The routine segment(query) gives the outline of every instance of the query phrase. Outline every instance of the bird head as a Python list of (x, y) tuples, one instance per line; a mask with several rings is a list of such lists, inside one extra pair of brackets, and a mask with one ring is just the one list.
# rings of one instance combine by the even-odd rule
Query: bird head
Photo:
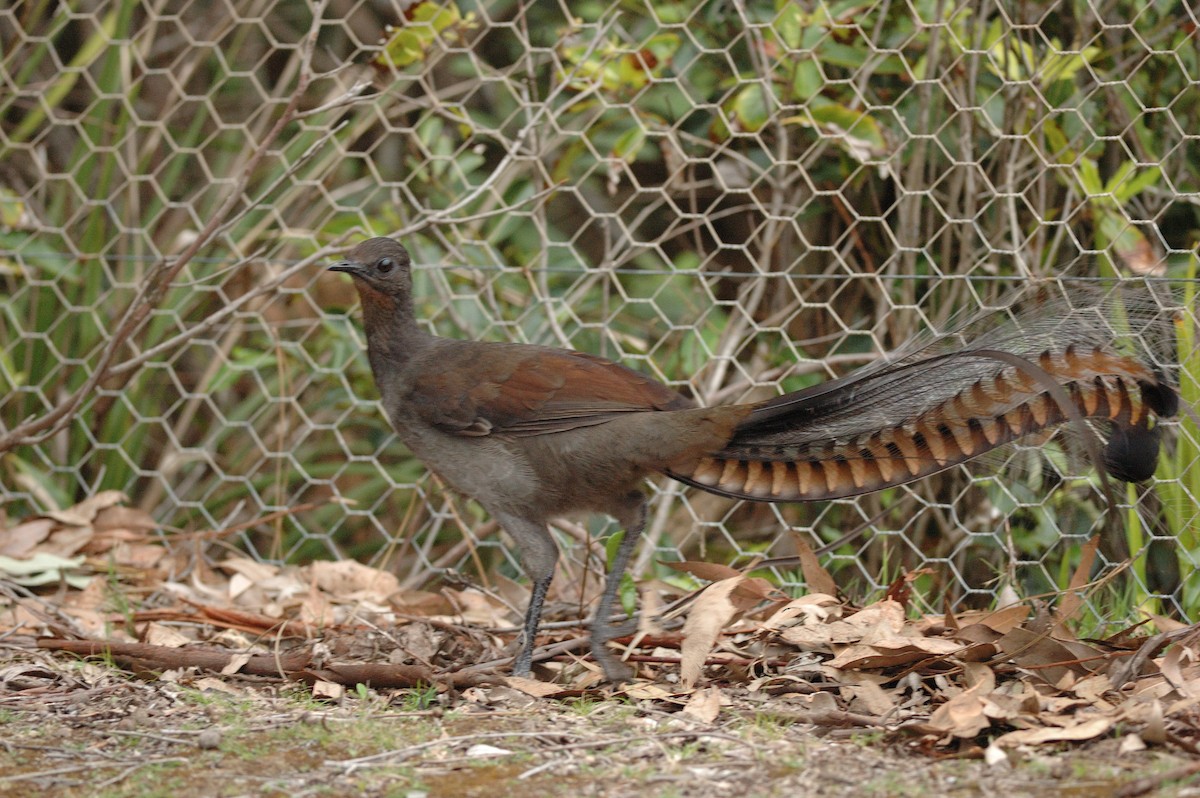
[(364, 241), (353, 248), (344, 259), (330, 266), (328, 270), (349, 273), (354, 279), (361, 295), (367, 296), (365, 289), (395, 300), (407, 299), (411, 292), (411, 260), (407, 251), (398, 241), (384, 237), (376, 237)]

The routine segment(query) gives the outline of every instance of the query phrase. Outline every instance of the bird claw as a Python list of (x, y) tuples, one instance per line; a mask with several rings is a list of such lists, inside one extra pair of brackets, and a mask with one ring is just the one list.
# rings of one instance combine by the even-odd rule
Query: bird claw
[(595, 661), (601, 666), (607, 681), (618, 685), (633, 679), (636, 671), (607, 647), (607, 643), (615, 638), (631, 634), (637, 629), (636, 619), (630, 619), (616, 625), (598, 622), (592, 627), (591, 652)]

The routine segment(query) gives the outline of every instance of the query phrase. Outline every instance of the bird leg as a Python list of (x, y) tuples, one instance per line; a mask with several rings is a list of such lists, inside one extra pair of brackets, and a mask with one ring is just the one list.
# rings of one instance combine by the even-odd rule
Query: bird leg
[(521, 647), (514, 662), (513, 671), (514, 676), (529, 677), (531, 670), (532, 658), (546, 595), (554, 576), (558, 557), (558, 549), (545, 523), (532, 520), (526, 517), (501, 511), (490, 512), (517, 545), (523, 570), (532, 583), (532, 591), (524, 620)]
[(522, 644), (513, 666), (513, 675), (520, 677), (529, 677), (531, 673), (532, 657), (545, 598), (553, 577), (552, 572), (551, 574), (534, 580), (529, 603), (524, 619)]
[(637, 503), (624, 524), (624, 536), (609, 567), (604, 589), (591, 625), (591, 651), (594, 658), (601, 666), (607, 680), (616, 683), (628, 680), (633, 675), (632, 670), (606, 646), (607, 642), (615, 638), (631, 633), (635, 627), (632, 618), (614, 626), (611, 622), (612, 612), (617, 603), (620, 586), (629, 561), (644, 529), (646, 513), (643, 496), (639, 493), (637, 497)]

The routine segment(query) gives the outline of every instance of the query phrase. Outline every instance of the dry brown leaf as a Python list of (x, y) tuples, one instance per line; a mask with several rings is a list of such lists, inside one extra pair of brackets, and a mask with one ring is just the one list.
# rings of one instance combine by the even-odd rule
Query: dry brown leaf
[(54, 520), (43, 518), (35, 518), (8, 529), (0, 529), (0, 555), (20, 559), (26, 558), (32, 554), (36, 547), (48, 538), (55, 525)]
[(964, 642), (981, 645), (993, 645), (1002, 638), (1003, 634), (982, 624), (973, 623), (963, 626), (955, 632), (954, 639)]
[(194, 641), (173, 628), (157, 623), (149, 623), (143, 634), (144, 642), (154, 645), (169, 647), (179, 647), (190, 644)]
[(834, 713), (842, 710), (837, 698), (831, 692), (821, 691), (808, 695), (799, 695), (791, 696), (791, 703), (796, 704), (804, 710), (815, 713)]
[(1105, 717), (1096, 717), (1067, 726), (1017, 730), (1000, 736), (993, 742), (1000, 746), (1033, 745), (1051, 742), (1063, 742), (1092, 740), (1108, 732), (1113, 727), (1113, 720)]
[(1100, 540), (1099, 535), (1095, 535), (1081, 547), (1079, 563), (1070, 580), (1067, 591), (1062, 595), (1055, 614), (1056, 634), (1063, 639), (1073, 638), (1066, 625), (1083, 606), (1084, 598), (1080, 592), (1089, 581), (1095, 561)]
[(313, 684), (311, 694), (314, 699), (328, 701), (339, 701), (344, 697), (345, 689), (343, 685), (333, 682), (322, 680), (315, 680)]
[(109, 589), (105, 579), (95, 579), (83, 590), (70, 592), (65, 595), (60, 608), (74, 620), (81, 631), (90, 637), (123, 640), (132, 640), (121, 625), (110, 624), (108, 609), (110, 598), (108, 594)]
[(111, 556), (114, 563), (142, 571), (150, 570), (159, 564), (168, 552), (162, 546), (148, 543), (133, 543), (121, 542), (112, 548)]
[(665, 700), (675, 695), (675, 691), (663, 685), (650, 682), (635, 682), (620, 690), (620, 694), (635, 700)]
[(951, 698), (935, 710), (931, 716), (928, 725), (941, 732), (962, 738), (972, 738), (991, 725), (994, 720), (1012, 721), (1021, 716), (1035, 712), (1038, 708), (1037, 697), (1031, 693), (1025, 695), (996, 692), (996, 679), (994, 671), (985, 665), (977, 663), (966, 663), (964, 667), (963, 679), (970, 687)]
[(1112, 683), (1108, 675), (1104, 673), (1097, 673), (1078, 680), (1072, 687), (1072, 692), (1081, 699), (1100, 709), (1108, 709), (1112, 706), (1103, 696), (1112, 690)]
[(309, 571), (316, 586), (334, 598), (346, 600), (370, 600), (380, 604), (386, 603), (389, 597), (400, 589), (397, 577), (393, 574), (370, 567), (353, 560), (340, 560), (338, 561), (316, 561), (309, 566)]
[(782, 640), (802, 649), (832, 651), (834, 646), (846, 646), (853, 643), (869, 644), (876, 641), (891, 640), (904, 634), (905, 625), (904, 608), (892, 600), (885, 599), (862, 609), (847, 618), (819, 626), (793, 626), (781, 635)]
[[(1022, 628), (1015, 628), (995, 642), (1001, 651), (1020, 667), (1026, 668), (1033, 674), (1053, 685), (1061, 685), (1065, 677), (1074, 677), (1090, 675), (1091, 671), (1077, 661), (1082, 658), (1064, 642), (1044, 635), (1039, 635)], [(1101, 667), (1104, 663), (1098, 660), (1090, 663), (1092, 667)], [(1088, 648), (1086, 658), (1095, 656), (1095, 650)]]
[(842, 687), (842, 694), (850, 698), (849, 710), (877, 717), (883, 717), (891, 713), (897, 707), (897, 697), (894, 691), (885, 690), (876, 680), (865, 674), (849, 674), (845, 674), (844, 680), (849, 680), (849, 677), (858, 677)]
[(1128, 724), (1137, 726), (1139, 735), (1145, 742), (1156, 745), (1166, 743), (1168, 736), (1165, 719), (1167, 715), (1159, 698), (1148, 695), (1138, 695), (1123, 703), (1115, 714), (1117, 718), (1124, 721)]
[(92, 524), (100, 537), (106, 540), (144, 540), (149, 532), (158, 529), (159, 525), (147, 512), (139, 508), (114, 505), (103, 509), (98, 512)]
[(316, 590), (312, 590), (305, 597), (299, 606), (299, 621), (320, 628), (330, 627), (336, 624), (336, 618), (333, 605), (322, 593)]
[(646, 587), (640, 591), (641, 601), (641, 611), (638, 615), (637, 636), (642, 637), (648, 636), (657, 637), (662, 636), (665, 631), (659, 622), (660, 616), (663, 610), (663, 603), (661, 594), (658, 590)]
[(1000, 634), (1005, 634), (1018, 626), (1028, 618), (1032, 608), (1028, 605), (1019, 604), (984, 613), (976, 622)]
[(885, 593), (887, 600), (893, 601), (906, 608), (908, 605), (912, 590), (912, 582), (923, 575), (933, 573), (932, 569), (920, 569), (912, 572), (903, 572), (889, 585)]
[(1141, 738), (1151, 744), (1161, 745), (1166, 743), (1169, 737), (1166, 727), (1162, 704), (1158, 699), (1149, 703), (1148, 711), (1144, 719), (1144, 725), (1141, 731)]
[(890, 639), (897, 636), (917, 635), (914, 630), (908, 629), (903, 606), (895, 601), (884, 599), (861, 609), (841, 622), (852, 628), (862, 629), (861, 641), (868, 643), (876, 639)]
[(39, 545), (36, 550), (37, 552), (54, 554), (63, 557), (71, 557), (84, 549), (93, 539), (95, 532), (91, 526), (67, 526), (60, 527), (52, 532), (46, 541)]
[(700, 561), (684, 561), (680, 562), (662, 562), (674, 570), (689, 574), (709, 582), (716, 582), (745, 575), (740, 571), (727, 565)]
[(234, 674), (241, 670), (251, 659), (251, 655), (247, 653), (237, 653), (231, 655), (228, 663), (221, 669), (220, 673), (227, 676)]
[(735, 587), (730, 597), (740, 612), (745, 612), (766, 601), (775, 602), (779, 604), (787, 603), (788, 596), (780, 591), (766, 579), (758, 577), (748, 577)]
[(449, 615), (454, 612), (454, 608), (444, 595), (428, 591), (407, 589), (403, 589), (391, 595), (389, 603), (395, 610), (404, 614), (420, 616)]
[(504, 679), (504, 684), (526, 695), (539, 698), (555, 695), (563, 692), (563, 686), (522, 677), (510, 676)]
[[(844, 619), (817, 626), (794, 626), (784, 630), (780, 635), (781, 640), (802, 649), (834, 653), (834, 647), (859, 643), (868, 644), (876, 640), (893, 639), (902, 636), (905, 625), (904, 610), (897, 602), (884, 600), (867, 607)], [(909, 630), (910, 634), (916, 635), (915, 630)]]
[(859, 670), (885, 668), (908, 664), (936, 657), (942, 657), (956, 654), (964, 648), (957, 642), (936, 638), (894, 638), (867, 643), (855, 644), (842, 651), (826, 664), (834, 668)]
[(738, 611), (731, 597), (732, 591), (746, 579), (740, 574), (734, 577), (715, 582), (703, 590), (689, 609), (683, 630), (683, 641), (681, 647), (681, 684), (685, 689), (694, 686), (702, 671), (704, 663), (721, 632)]
[(255, 587), (257, 583), (252, 579), (240, 573), (235, 573), (229, 580), (227, 597), (231, 600), (236, 600), (245, 593)]
[[(508, 624), (509, 609), (478, 590), (471, 588), (460, 591), (445, 587), (442, 592), (453, 606), (457, 617), (451, 616), (443, 619), (453, 623), (460, 621), (481, 626), (502, 626)], [(437, 620), (440, 616), (433, 616), (431, 620)]]
[(969, 689), (975, 690), (982, 695), (990, 695), (996, 688), (996, 676), (994, 671), (991, 667), (979, 663), (970, 662), (962, 664), (963, 672), (963, 678)]
[(835, 580), (822, 565), (806, 538), (793, 530), (791, 536), (796, 549), (805, 583), (810, 592), (835, 596), (838, 592)]
[(1118, 752), (1125, 755), (1141, 752), (1147, 749), (1147, 745), (1140, 736), (1134, 733), (1129, 733), (1123, 737), (1119, 746)]
[(1011, 725), (1028, 725), (1036, 723), (1038, 715), (1041, 710), (1041, 700), (1035, 691), (1026, 689), (1016, 692), (1008, 692), (994, 691), (987, 693), (987, 701), (984, 708), (985, 715), (994, 720), (1001, 720)]
[(1186, 677), (1183, 671), (1184, 667), (1194, 663), (1194, 654), (1185, 646), (1177, 644), (1169, 648), (1164, 656), (1160, 659), (1159, 666), (1163, 675), (1176, 689), (1182, 698), (1200, 698), (1200, 686), (1193, 680)]
[(37, 602), (23, 599), (4, 607), (0, 615), (0, 630), (7, 631), (17, 629), (23, 629), (27, 634), (31, 631), (41, 632), (45, 625), (45, 616)]
[(813, 593), (795, 599), (780, 607), (766, 620), (760, 626), (765, 631), (775, 632), (794, 625), (817, 625), (840, 618), (842, 605), (839, 600), (829, 594)]
[(1137, 696), (1145, 699), (1154, 698), (1169, 700), (1177, 694), (1171, 684), (1159, 674), (1152, 675), (1143, 677), (1134, 682), (1131, 689), (1127, 684), (1124, 689), (1128, 690), (1131, 696)]
[(252, 583), (263, 582), (275, 576), (280, 571), (277, 566), (259, 562), (245, 557), (229, 557), (217, 564), (219, 569), (235, 574), (240, 574)]
[(123, 502), (129, 502), (128, 497), (119, 491), (109, 490), (95, 494), (67, 509), (47, 512), (45, 516), (70, 526), (89, 526), (99, 511)]
[(1189, 624), (1184, 623), (1168, 617), (1155, 614), (1149, 614), (1150, 618), (1160, 632), (1169, 632), (1178, 631), (1189, 627)]
[(714, 723), (719, 714), (722, 702), (721, 691), (715, 687), (709, 687), (696, 691), (689, 699), (681, 713), (706, 724)]
[(981, 691), (970, 689), (953, 697), (936, 708), (931, 715), (927, 725), (933, 729), (960, 738), (973, 738), (992, 725), (987, 712), (988, 704)]
[(961, 662), (984, 663), (990, 662), (998, 652), (997, 648), (994, 644), (988, 643), (971, 643), (964, 646), (960, 651), (955, 654), (955, 659)]
[[(202, 677), (189, 686), (204, 692), (218, 692), (236, 696), (243, 696), (246, 692), (224, 680), (213, 677)], [(166, 672), (159, 678), (163, 681), (178, 682), (180, 673), (176, 672)]]

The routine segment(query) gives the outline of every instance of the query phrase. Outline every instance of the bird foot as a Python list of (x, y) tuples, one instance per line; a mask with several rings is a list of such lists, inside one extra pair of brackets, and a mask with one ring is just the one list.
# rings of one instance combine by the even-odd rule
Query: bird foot
[(607, 681), (617, 684), (631, 681), (636, 671), (606, 646), (611, 639), (631, 634), (637, 629), (636, 619), (630, 619), (616, 626), (603, 622), (598, 622), (593, 625), (591, 640), (591, 652), (595, 660), (601, 667)]

